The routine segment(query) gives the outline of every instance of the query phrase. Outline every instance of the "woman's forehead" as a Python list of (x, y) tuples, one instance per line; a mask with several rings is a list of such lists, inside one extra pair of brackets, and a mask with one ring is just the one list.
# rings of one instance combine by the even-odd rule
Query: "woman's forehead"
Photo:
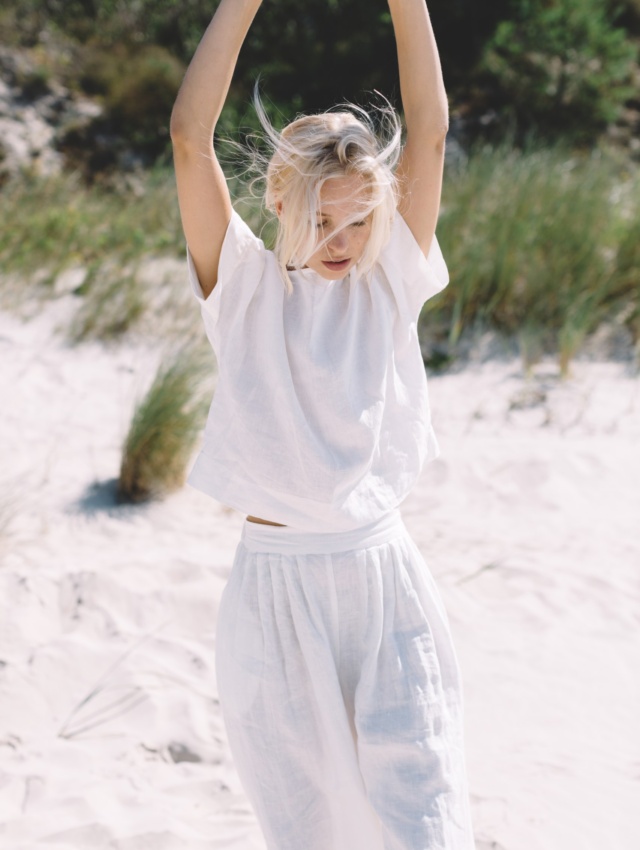
[(366, 203), (368, 192), (368, 188), (364, 179), (359, 175), (351, 175), (349, 176), (330, 178), (322, 184), (319, 194), (319, 214), (328, 215), (334, 212), (338, 213), (353, 208), (354, 204)]

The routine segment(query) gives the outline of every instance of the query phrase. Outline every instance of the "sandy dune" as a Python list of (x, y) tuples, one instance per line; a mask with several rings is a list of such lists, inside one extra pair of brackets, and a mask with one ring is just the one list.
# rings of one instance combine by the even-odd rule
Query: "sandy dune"
[[(146, 387), (159, 353), (144, 347), (65, 346), (53, 331), (58, 317), (53, 308), (26, 324), (0, 313), (2, 415), (0, 425), (0, 850), (209, 850), (265, 847), (232, 765), (218, 706), (214, 670), (214, 636), (218, 600), (228, 572), (243, 518), (188, 488), (160, 504), (125, 508), (112, 503), (120, 449), (135, 398)], [(493, 360), (430, 379), (432, 404), (443, 455), (427, 468), (402, 513), (429, 563), (449, 610), (465, 681), (468, 759), (478, 850), (636, 850), (640, 843), (640, 382), (623, 363), (578, 362), (572, 380), (560, 383), (554, 363), (543, 363), (527, 381), (517, 360)]]

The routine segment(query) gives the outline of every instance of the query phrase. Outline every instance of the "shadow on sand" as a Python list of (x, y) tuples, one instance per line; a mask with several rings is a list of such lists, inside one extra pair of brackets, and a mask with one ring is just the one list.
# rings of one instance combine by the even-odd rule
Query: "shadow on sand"
[(84, 514), (90, 516), (104, 513), (117, 515), (123, 517), (139, 513), (147, 509), (149, 503), (132, 503), (121, 498), (118, 488), (118, 479), (114, 478), (101, 481), (94, 481), (86, 489), (84, 494), (71, 505), (71, 511)]

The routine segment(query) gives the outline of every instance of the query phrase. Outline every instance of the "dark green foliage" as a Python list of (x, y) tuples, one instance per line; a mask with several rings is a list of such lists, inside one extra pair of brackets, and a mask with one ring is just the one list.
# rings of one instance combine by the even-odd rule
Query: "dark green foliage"
[[(69, 157), (77, 161), (85, 161), (89, 150), (93, 151), (93, 161), (99, 157), (100, 149), (96, 137), (117, 136), (127, 139), (127, 145), (144, 154), (150, 162), (169, 150), (169, 122), (172, 106), (183, 77), (185, 68), (180, 61), (162, 47), (145, 45), (135, 49), (128, 45), (115, 45), (110, 49), (87, 45), (78, 54), (78, 83), (84, 92), (101, 98), (105, 109), (104, 113), (77, 137), (72, 128), (63, 139), (62, 146)], [(110, 159), (115, 162), (117, 152), (113, 143), (103, 151), (102, 159), (106, 165)]]
[(640, 35), (640, 0), (607, 0), (606, 7), (610, 14), (615, 17), (619, 26), (623, 27), (629, 34)]
[(550, 138), (570, 138), (577, 142), (590, 143), (595, 135), (618, 117), (622, 105), (635, 92), (631, 84), (632, 63), (638, 59), (638, 47), (628, 40), (626, 32), (615, 25), (615, 16), (602, 0), (512, 0), (509, 18), (501, 22), (486, 47), (480, 67), (485, 84), (495, 89), (494, 104), (501, 107), (503, 124), (521, 134), (535, 128), (540, 136)]
[(123, 58), (120, 62), (113, 63), (114, 68), (105, 97), (109, 117), (136, 147), (156, 155), (165, 149), (169, 141), (169, 118), (184, 72), (182, 64), (161, 47), (146, 47)]
[[(397, 78), (395, 50), (386, 3), (356, 0), (346, 3), (335, 3), (330, 0), (307, 0), (303, 3), (286, 0), (269, 0), (261, 8), (241, 54), (232, 92), (232, 101), (247, 102), (257, 74), (264, 75), (269, 96), (288, 115), (300, 109), (310, 110), (324, 108), (344, 98), (356, 97), (373, 88), (393, 89)], [(160, 45), (185, 64), (190, 59), (217, 5), (209, 0), (141, 0), (135, 3), (113, 0), (98, 3), (81, 0), (41, 0), (48, 10), (48, 22), (91, 48), (139, 48), (144, 45)], [(22, 4), (38, 6), (37, 0), (16, 0)]]
[[(515, 127), (522, 137), (531, 127), (552, 138), (565, 132), (585, 141), (617, 116), (621, 104), (630, 96), (627, 71), (638, 50), (628, 35), (640, 31), (640, 0), (496, 0), (490, 4), (467, 0), (428, 0), (451, 106), (461, 103), (474, 115), (496, 108), (503, 119), (501, 126)], [(378, 89), (398, 104), (396, 53), (386, 0), (265, 0), (241, 52), (223, 125), (226, 131), (244, 121), (255, 77), (262, 75), (265, 94), (288, 121), (296, 112), (323, 109), (345, 99), (367, 102), (373, 89)], [(114, 105), (113, 116), (147, 144), (155, 132), (167, 126), (166, 112), (180, 64), (172, 65), (165, 54), (145, 53), (145, 48), (160, 46), (183, 66), (188, 63), (217, 5), (214, 0), (7, 0), (0, 15), (0, 36), (6, 41), (34, 43), (42, 30), (54, 31), (83, 46), (84, 87), (122, 98)], [(129, 70), (134, 78), (130, 87), (142, 106), (134, 120), (123, 100), (130, 91), (118, 86), (115, 92), (103, 73), (94, 73), (106, 55), (120, 80)], [(159, 76), (166, 85), (166, 99), (150, 89), (154, 63), (160, 63)], [(149, 103), (148, 119), (140, 114)]]

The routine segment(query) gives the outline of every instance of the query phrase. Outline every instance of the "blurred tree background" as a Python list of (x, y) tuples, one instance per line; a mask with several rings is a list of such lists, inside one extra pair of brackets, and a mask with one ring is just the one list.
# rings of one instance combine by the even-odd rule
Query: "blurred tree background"
[[(640, 108), (634, 77), (638, 71), (638, 48), (640, 33), (640, 0), (495, 0), (488, 4), (472, 0), (428, 0), (452, 111), (469, 143), (481, 136), (495, 142), (507, 136), (519, 144), (531, 134), (550, 141), (560, 137), (587, 146), (630, 107)], [(168, 115), (184, 69), (218, 3), (212, 0), (5, 0), (0, 15), (0, 39), (4, 45), (25, 47), (41, 53), (45, 66), (58, 51), (56, 71), (68, 86), (101, 99), (105, 109), (101, 124), (126, 135), (130, 143), (154, 158), (168, 153)], [(224, 132), (256, 124), (249, 106), (253, 84), (260, 74), (265, 99), (271, 103), (275, 120), (287, 121), (297, 112), (323, 109), (347, 98), (365, 104), (377, 88), (398, 105), (396, 56), (388, 8), (384, 0), (265, 0), (242, 52), (222, 125)]]

